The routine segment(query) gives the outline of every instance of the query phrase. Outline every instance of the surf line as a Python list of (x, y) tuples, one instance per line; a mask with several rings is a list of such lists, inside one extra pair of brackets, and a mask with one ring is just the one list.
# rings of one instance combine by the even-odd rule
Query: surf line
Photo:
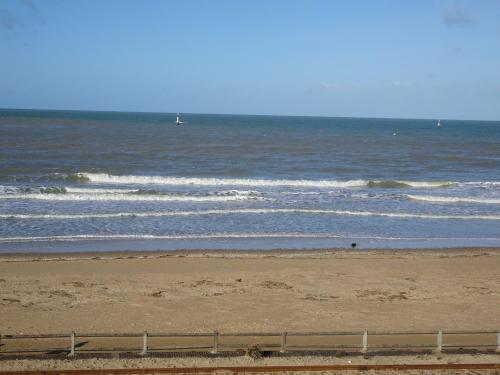
[[(35, 242), (67, 241), (71, 242), (82, 241), (126, 240), (169, 240), (224, 239), (267, 238), (311, 238), (350, 239), (355, 238), (359, 239), (380, 240), (409, 240), (413, 241), (444, 240), (476, 240), (476, 238), (458, 237), (439, 237), (431, 238), (409, 237), (360, 236), (343, 234), (325, 233), (299, 233), (295, 232), (289, 233), (254, 233), (224, 233), (202, 234), (170, 235), (130, 234), (112, 234), (108, 235), (102, 234), (59, 235), (51, 236), (40, 236), (12, 237), (0, 238), (0, 243), (13, 243), (18, 242), (22, 243)], [(481, 240), (495, 241), (499, 241), (500, 238), (481, 238)]]
[(418, 188), (432, 188), (447, 187), (455, 183), (448, 181), (422, 181), (376, 180), (311, 180), (268, 179), (249, 179), (215, 178), (181, 177), (165, 176), (116, 175), (111, 175), (103, 173), (77, 173), (76, 175), (79, 179), (93, 183), (108, 184), (134, 184), (184, 185), (213, 186), (245, 186), (278, 187), (284, 186), (301, 187), (349, 188), (362, 187), (395, 188), (409, 187)]
[(137, 212), (81, 214), (0, 214), (0, 219), (17, 219), (24, 220), (47, 219), (51, 220), (66, 219), (114, 218), (135, 218), (187, 216), (222, 215), (247, 214), (313, 214), (343, 216), (379, 217), (424, 219), (449, 220), (500, 220), (500, 215), (444, 215), (382, 212), (362, 211), (331, 210), (311, 209), (289, 209), (272, 208), (268, 209), (237, 209), (215, 210), (183, 211), (149, 212)]

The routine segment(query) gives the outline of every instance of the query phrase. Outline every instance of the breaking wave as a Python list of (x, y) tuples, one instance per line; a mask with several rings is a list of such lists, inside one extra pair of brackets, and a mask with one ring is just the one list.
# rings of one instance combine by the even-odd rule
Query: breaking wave
[[(182, 196), (186, 196), (186, 193), (182, 192), (169, 192), (152, 189), (137, 189), (115, 188), (64, 187), (60, 186), (44, 187), (27, 187), (5, 186), (0, 185), (0, 195), (17, 194), (65, 194), (69, 193), (86, 195), (111, 194), (134, 194), (143, 196), (147, 195)], [(207, 192), (206, 195), (211, 196), (238, 196), (259, 197), (265, 195), (261, 192), (252, 190), (236, 190), (224, 190)]]
[(373, 180), (365, 179), (343, 180), (301, 180), (285, 179), (219, 178), (156, 176), (134, 175), (112, 175), (104, 173), (93, 173), (81, 172), (79, 173), (53, 173), (43, 176), (2, 176), (2, 180), (38, 182), (47, 181), (61, 181), (77, 183), (115, 184), (144, 185), (152, 184), (176, 186), (190, 185), (197, 186), (249, 186), (274, 187), (337, 188), (355, 188), (360, 187), (389, 189), (394, 188), (441, 188), (457, 186), (488, 188), (500, 188), (500, 181), (474, 181), (468, 182), (446, 181), (420, 181), (398, 180)]
[(111, 189), (89, 188), (82, 188), (68, 187), (64, 187), (64, 188), (67, 193), (86, 194), (127, 194), (140, 193), (140, 190), (134, 189)]
[(275, 209), (269, 208), (267, 209), (223, 209), (188, 211), (145, 212), (106, 213), (86, 214), (1, 214), (0, 219), (76, 219), (99, 218), (131, 218), (135, 217), (142, 218), (148, 217), (189, 216), (216, 215), (249, 214), (311, 214), (345, 216), (355, 216), (368, 217), (372, 216), (396, 218), (435, 219), (478, 220), (500, 220), (500, 215), (444, 215), (424, 214), (402, 213), (383, 212), (361, 211), (335, 210), (309, 209)]
[(90, 180), (88, 177), (83, 174), (79, 173), (73, 173), (69, 174), (63, 173), (53, 173), (48, 176), (48, 180), (59, 181), (80, 182), (89, 182)]
[(249, 186), (272, 187), (308, 187), (331, 188), (367, 187), (376, 188), (399, 188), (403, 187), (424, 188), (430, 188), (445, 187), (453, 185), (453, 182), (441, 181), (422, 181), (364, 180), (360, 179), (356, 180), (299, 180), (277, 179), (242, 179), (220, 178), (197, 178), (158, 176), (147, 176), (125, 175), (121, 176), (98, 173), (78, 173), (83, 178), (92, 183), (111, 184), (136, 184), (145, 185), (149, 184), (172, 185), (224, 186)]
[(434, 203), (467, 203), (490, 204), (500, 204), (500, 199), (490, 198), (485, 198), (463, 197), (440, 196), (420, 195), (406, 195), (409, 199)]
[(57, 194), (35, 193), (30, 193), (26, 194), (10, 194), (0, 195), (0, 199), (36, 200), (59, 201), (181, 201), (204, 202), (218, 202), (242, 200), (254, 200), (259, 199), (258, 197), (249, 195), (199, 196), (185, 195), (163, 195), (127, 194), (122, 193), (118, 194), (114, 193), (73, 193)]
[(218, 233), (214, 234), (173, 235), (159, 235), (139, 234), (107, 235), (95, 234), (73, 235), (47, 236), (17, 237), (10, 237), (0, 238), (0, 243), (19, 242), (31, 242), (54, 241), (74, 241), (97, 240), (172, 240), (195, 239), (204, 239), (259, 238), (315, 238), (319, 237), (328, 238), (341, 238), (341, 236), (335, 234), (323, 233), (319, 234), (313, 233)]
[(442, 181), (408, 181), (386, 180), (379, 181), (368, 181), (367, 187), (374, 188), (434, 188), (447, 187), (451, 186), (455, 184), (454, 182)]
[[(8, 237), (0, 238), (0, 243), (14, 243), (66, 241), (94, 241), (117, 240), (182, 240), (225, 239), (248, 239), (271, 238), (326, 238), (349, 239), (353, 238), (377, 240), (466, 240), (475, 238), (462, 238), (438, 237), (434, 238), (408, 237), (376, 236), (362, 236), (328, 233), (303, 233), (292, 232), (288, 233), (225, 233), (203, 234), (179, 235), (161, 235), (139, 234), (118, 234), (114, 235), (96, 234), (68, 235), (44, 236)], [(498, 238), (482, 238), (482, 240), (498, 240)]]

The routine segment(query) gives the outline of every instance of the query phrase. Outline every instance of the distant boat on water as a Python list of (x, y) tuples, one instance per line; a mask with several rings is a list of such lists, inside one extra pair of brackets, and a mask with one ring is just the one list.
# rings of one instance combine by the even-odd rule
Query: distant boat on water
[(441, 122), (442, 121), (438, 120), (437, 125), (437, 127), (441, 127), (442, 125), (441, 126)]
[(176, 125), (180, 125), (184, 123), (185, 122), (181, 121), (179, 113), (177, 113), (176, 121)]

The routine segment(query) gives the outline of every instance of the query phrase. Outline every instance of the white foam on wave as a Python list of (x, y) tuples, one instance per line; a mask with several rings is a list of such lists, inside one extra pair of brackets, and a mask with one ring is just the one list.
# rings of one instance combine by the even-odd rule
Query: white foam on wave
[(339, 238), (339, 235), (326, 233), (321, 234), (309, 233), (218, 233), (214, 234), (173, 235), (160, 235), (138, 234), (107, 235), (95, 234), (73, 235), (45, 236), (21, 237), (8, 237), (0, 238), (0, 243), (19, 242), (63, 241), (74, 241), (97, 240), (172, 240), (195, 239), (205, 239), (258, 238), (315, 238), (319, 237), (330, 238)]
[(369, 181), (363, 180), (350, 180), (346, 181), (324, 180), (292, 180), (278, 179), (274, 180), (258, 179), (242, 179), (220, 178), (195, 178), (152, 176), (141, 176), (129, 175), (119, 176), (106, 174), (84, 173), (80, 173), (81, 176), (94, 183), (117, 184), (135, 184), (146, 185), (150, 184), (173, 185), (187, 185), (210, 186), (255, 186), (268, 187), (279, 186), (310, 187), (359, 187), (366, 186)]
[(22, 189), (18, 187), (12, 186), (6, 186), (0, 185), (0, 194), (9, 194), (22, 192)]
[(67, 193), (88, 194), (128, 194), (137, 193), (140, 191), (137, 189), (111, 189), (89, 188), (84, 188), (68, 187), (64, 187)]
[(445, 187), (450, 186), (455, 184), (454, 182), (444, 181), (414, 181), (400, 180), (402, 181), (397, 181), (395, 182), (403, 184), (416, 188), (432, 188)]
[(173, 185), (223, 186), (249, 186), (272, 187), (304, 187), (333, 188), (372, 187), (401, 187), (400, 185), (417, 188), (433, 188), (449, 186), (456, 183), (445, 181), (400, 181), (368, 180), (359, 179), (353, 180), (300, 180), (278, 179), (243, 179), (221, 178), (172, 177), (168, 176), (111, 175), (103, 173), (77, 173), (81, 178), (93, 183), (112, 184), (135, 184), (146, 185), (150, 184)]
[(500, 204), (500, 199), (490, 198), (485, 198), (463, 197), (442, 196), (420, 195), (406, 195), (409, 199), (434, 203), (468, 203), (491, 204)]
[(139, 189), (126, 189), (122, 188), (118, 189), (86, 188), (59, 186), (54, 187), (54, 186), (49, 187), (43, 186), (36, 187), (26, 188), (15, 186), (0, 186), (0, 194), (16, 194), (24, 193), (63, 194), (67, 193), (88, 194), (120, 194), (139, 193)]
[(258, 191), (252, 190), (239, 190), (231, 189), (233, 190), (228, 190), (211, 192), (210, 194), (213, 195), (219, 195), (223, 196), (232, 195), (253, 196), (256, 196), (263, 195), (263, 193)]
[(461, 182), (457, 184), (460, 186), (470, 186), (474, 187), (493, 188), (491, 187), (496, 188), (500, 187), (500, 181), (477, 181), (473, 182)]
[(12, 194), (0, 195), (0, 199), (36, 200), (59, 201), (180, 201), (203, 202), (219, 202), (243, 200), (254, 200), (260, 198), (250, 195), (235, 195), (213, 196), (199, 196), (177, 195), (140, 195), (107, 193), (89, 194), (65, 193), (67, 194), (49, 194), (29, 193), (27, 194)]
[[(150, 189), (144, 190), (140, 189), (112, 188), (73, 187), (64, 186), (52, 187), (39, 187), (25, 188), (14, 186), (4, 186), (0, 185), (0, 195), (27, 194), (65, 194), (69, 193), (78, 194), (88, 194), (92, 195), (103, 194), (137, 194), (146, 196), (149, 195), (168, 195), (168, 192), (157, 191)], [(262, 196), (264, 193), (253, 190), (240, 190), (232, 189), (230, 190), (225, 190), (209, 192), (208, 195), (221, 196)]]
[[(12, 243), (66, 241), (70, 242), (83, 241), (128, 240), (181, 240), (240, 239), (289, 238), (313, 238), (317, 239), (326, 238), (349, 239), (389, 240), (415, 240), (419, 241), (446, 240), (470, 240), (476, 238), (462, 237), (404, 237), (382, 236), (360, 236), (343, 234), (325, 233), (300, 233), (296, 232), (282, 233), (225, 233), (203, 234), (175, 235), (128, 234), (112, 234), (108, 235), (98, 234), (67, 235), (47, 236), (6, 237), (0, 239), (0, 243)], [(489, 240), (498, 241), (500, 238), (481, 238), (481, 240)]]
[(404, 213), (384, 212), (362, 211), (334, 210), (312, 209), (292, 209), (269, 208), (265, 209), (223, 209), (188, 211), (145, 212), (112, 213), (94, 214), (1, 214), (0, 219), (76, 219), (99, 218), (149, 217), (188, 216), (217, 215), (248, 214), (314, 214), (344, 216), (355, 216), (368, 217), (372, 216), (398, 218), (432, 219), (481, 220), (500, 220), (500, 215), (444, 215), (424, 214)]

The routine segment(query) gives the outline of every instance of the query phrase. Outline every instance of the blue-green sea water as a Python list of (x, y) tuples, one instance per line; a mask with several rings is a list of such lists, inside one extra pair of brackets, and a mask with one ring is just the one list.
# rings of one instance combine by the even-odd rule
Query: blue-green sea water
[(500, 122), (456, 121), (441, 119), (442, 127), (437, 127), (437, 119), (427, 120), (184, 114), (182, 126), (175, 125), (175, 114), (14, 110), (0, 110), (0, 252), (9, 252), (192, 249), (249, 249), (350, 247), (354, 241), (359, 248), (415, 248), (470, 246), (500, 246)]

